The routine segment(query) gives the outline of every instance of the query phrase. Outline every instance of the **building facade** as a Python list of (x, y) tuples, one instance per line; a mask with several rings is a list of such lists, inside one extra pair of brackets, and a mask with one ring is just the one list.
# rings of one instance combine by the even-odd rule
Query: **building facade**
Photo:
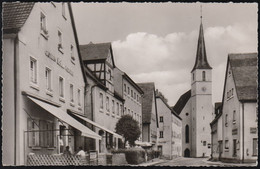
[(182, 148), (181, 135), (182, 130), (181, 129), (182, 125), (181, 122), (181, 118), (175, 113), (173, 111), (167, 103), (167, 99), (162, 95), (162, 93), (157, 90), (156, 91), (156, 99), (158, 118), (159, 123), (158, 134), (157, 150), (161, 151), (162, 157), (167, 159), (171, 159), (174, 157), (182, 156)]
[(228, 56), (224, 87), (222, 100), (223, 104), (222, 124), (223, 142), (223, 154), (221, 157), (222, 161), (249, 162), (257, 160), (258, 150), (258, 135), (257, 118), (258, 114), (257, 109), (257, 53), (243, 53), (241, 54), (229, 54)]
[(155, 86), (153, 82), (149, 83), (138, 83), (138, 85), (142, 90), (144, 93), (143, 97), (142, 98), (142, 141), (145, 142), (151, 143), (153, 145), (152, 149), (157, 149), (157, 145), (158, 137), (157, 139), (158, 125), (158, 121), (157, 108), (155, 94)]
[(103, 43), (95, 44), (91, 43), (86, 45), (80, 45), (80, 50), (83, 62), (85, 67), (85, 71), (96, 80), (88, 83), (88, 88), (87, 95), (91, 97), (87, 101), (88, 108), (87, 117), (94, 121), (96, 126), (103, 125), (102, 130), (100, 127), (96, 127), (96, 132), (103, 136), (102, 142), (96, 144), (96, 146), (101, 145), (99, 152), (105, 153), (114, 148), (118, 148), (119, 139), (123, 138), (115, 133), (115, 127), (118, 120), (123, 113), (123, 108), (124, 100), (122, 96), (116, 92), (115, 85), (115, 77), (114, 79), (115, 71), (115, 67), (112, 49), (111, 43)]
[(201, 22), (200, 26), (195, 64), (191, 72), (191, 90), (182, 95), (176, 104), (173, 108), (180, 116), (183, 120), (182, 122), (183, 138), (183, 155), (187, 157), (199, 157), (210, 156), (211, 150), (210, 152), (211, 136), (210, 123), (212, 120), (213, 115), (212, 96), (212, 69), (209, 64), (207, 60), (206, 50), (204, 38), (203, 27)]
[(3, 95), (3, 158), (2, 160), (4, 165), (26, 165), (26, 159), (28, 154), (58, 154), (63, 152), (65, 146), (69, 145), (72, 152), (77, 151), (79, 146), (83, 145), (84, 136), (94, 139), (99, 139), (101, 137), (71, 117), (67, 112), (73, 111), (79, 114), (84, 114), (84, 101), (85, 79), (82, 72), (82, 64), (78, 49), (77, 36), (71, 7), (69, 3), (3, 3), (3, 89), (2, 87)]

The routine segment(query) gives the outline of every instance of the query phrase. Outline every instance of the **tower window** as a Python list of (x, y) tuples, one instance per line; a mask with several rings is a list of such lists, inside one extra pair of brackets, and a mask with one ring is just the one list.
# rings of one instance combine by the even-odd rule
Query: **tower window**
[(206, 72), (204, 70), (202, 73), (202, 80), (205, 81), (206, 81)]
[(189, 127), (190, 126), (186, 125), (185, 130), (185, 142), (188, 143), (189, 143)]

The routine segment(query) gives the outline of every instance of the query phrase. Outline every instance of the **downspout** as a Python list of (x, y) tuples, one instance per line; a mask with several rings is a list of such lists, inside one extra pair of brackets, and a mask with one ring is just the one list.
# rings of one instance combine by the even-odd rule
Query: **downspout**
[(16, 155), (17, 153), (17, 124), (16, 126), (17, 122), (17, 81), (18, 77), (17, 72), (17, 51), (16, 47), (18, 46), (18, 35), (17, 35), (14, 40), (14, 165), (17, 165)]
[[(94, 120), (94, 116), (93, 109), (94, 111), (93, 104), (93, 88), (97, 86), (98, 85), (94, 85), (92, 86), (91, 87), (91, 94), (90, 92), (91, 96), (91, 120), (95, 121)], [(93, 130), (93, 126), (92, 124), (92, 128)]]
[(242, 101), (242, 163), (244, 163), (244, 104)]

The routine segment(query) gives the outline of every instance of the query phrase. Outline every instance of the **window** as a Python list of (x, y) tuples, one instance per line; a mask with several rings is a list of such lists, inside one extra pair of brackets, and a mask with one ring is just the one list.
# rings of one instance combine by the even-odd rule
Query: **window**
[(206, 146), (206, 141), (203, 141), (203, 146)]
[(59, 95), (60, 97), (64, 97), (64, 79), (61, 77), (59, 77)]
[(131, 115), (133, 118), (134, 113), (133, 115), (133, 111), (131, 111)]
[(163, 131), (160, 131), (160, 138), (163, 138)]
[(205, 127), (203, 127), (203, 131), (205, 131)]
[(236, 110), (234, 110), (233, 113), (233, 124), (237, 123), (236, 122)]
[(108, 69), (108, 76), (109, 80), (112, 80), (112, 76), (111, 71), (112, 70)]
[(126, 92), (126, 84), (124, 84), (124, 92)]
[(185, 142), (188, 143), (189, 143), (189, 127), (190, 126), (186, 125), (185, 130)]
[(160, 122), (163, 122), (163, 116), (160, 116)]
[(78, 106), (81, 106), (81, 91), (82, 90), (78, 89)]
[(206, 79), (206, 72), (204, 70), (202, 73), (202, 80), (205, 81)]
[(225, 149), (229, 149), (229, 144), (228, 146), (229, 142), (228, 140), (225, 140)]
[(186, 115), (187, 116), (190, 114), (187, 112)]
[(136, 99), (136, 93), (134, 91), (134, 99)]
[(37, 120), (32, 119), (28, 119), (28, 136), (29, 144), (28, 142), (29, 147), (36, 147), (40, 146), (39, 139), (39, 132), (36, 131), (39, 131), (39, 121)]
[(99, 96), (100, 98), (100, 109), (103, 109), (103, 94), (101, 92)]
[(37, 83), (37, 63), (36, 59), (35, 59), (31, 57), (30, 58), (30, 78), (31, 82), (35, 83), (36, 85)]
[(123, 108), (121, 104), (120, 105), (120, 116), (124, 115), (123, 114)]
[(70, 84), (70, 101), (73, 102), (74, 102), (74, 95), (73, 90), (73, 86), (74, 85)]
[(233, 87), (231, 90), (231, 98), (233, 95)]
[(236, 139), (233, 139), (233, 157), (236, 157), (237, 155), (237, 143)]
[(131, 97), (133, 97), (133, 90), (131, 90)]
[(139, 102), (139, 95), (137, 93), (137, 102)]
[(226, 114), (225, 117), (225, 125), (227, 128), (228, 124), (228, 114)]
[(74, 51), (74, 47), (75, 46), (71, 45), (71, 51), (70, 49), (71, 54), (71, 58), (74, 62), (75, 60)]
[(128, 113), (130, 116), (131, 112), (130, 114), (130, 109), (128, 109)]
[(116, 114), (119, 115), (119, 103), (116, 103)]
[(65, 3), (63, 1), (62, 6), (62, 15), (64, 18), (65, 20), (66, 18), (66, 12), (65, 7)]
[(52, 91), (51, 82), (51, 70), (50, 69), (46, 67), (45, 72), (46, 85), (46, 89), (49, 91)]
[(258, 139), (257, 138), (253, 138), (253, 154), (251, 155), (256, 156), (258, 155)]
[(58, 30), (58, 49), (60, 52), (64, 52), (61, 50), (63, 50), (63, 46), (62, 43), (63, 45), (62, 40), (62, 32)]
[(106, 100), (106, 110), (109, 112), (110, 111), (109, 106), (109, 97), (107, 95)]
[(130, 88), (128, 86), (127, 90), (128, 88), (128, 96), (130, 93)]
[(126, 114), (127, 114), (127, 110), (125, 106), (124, 108), (124, 112), (123, 115)]
[(113, 99), (112, 102), (112, 113), (115, 114), (115, 104)]
[(42, 32), (46, 35), (48, 34), (47, 27), (46, 17), (44, 13), (42, 12), (41, 11), (40, 18), (40, 27)]

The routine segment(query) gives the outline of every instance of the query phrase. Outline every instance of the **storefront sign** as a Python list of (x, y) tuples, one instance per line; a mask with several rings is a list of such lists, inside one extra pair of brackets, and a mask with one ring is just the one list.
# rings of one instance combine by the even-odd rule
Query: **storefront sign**
[(257, 130), (256, 131), (256, 127), (250, 127), (250, 132), (251, 134), (255, 134)]
[(45, 54), (48, 58), (57, 63), (57, 65), (59, 65), (63, 70), (64, 68), (66, 72), (67, 72), (72, 76), (73, 76), (73, 72), (70, 68), (63, 64), (61, 59), (56, 57), (49, 52), (50, 51), (45, 51)]

